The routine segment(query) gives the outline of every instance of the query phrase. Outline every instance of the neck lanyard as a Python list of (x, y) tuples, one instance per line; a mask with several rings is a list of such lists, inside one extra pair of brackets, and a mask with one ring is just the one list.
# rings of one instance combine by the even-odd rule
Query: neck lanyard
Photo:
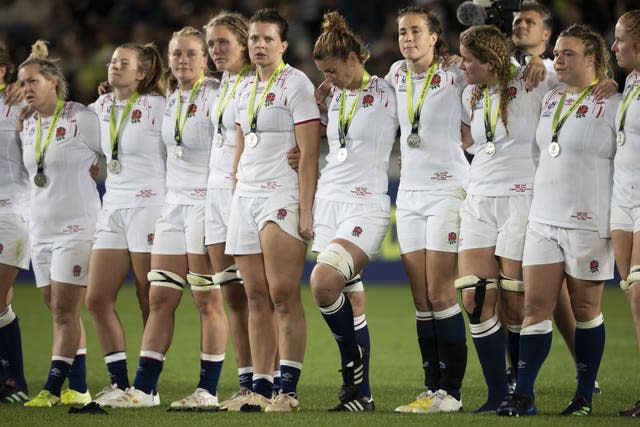
[(250, 93), (247, 115), (250, 123), (250, 132), (255, 134), (257, 127), (257, 118), (260, 108), (265, 101), (269, 91), (285, 67), (285, 63), (281, 61), (279, 65), (271, 75), (263, 91), (256, 108), (255, 105), (255, 100), (259, 78), (258, 73), (257, 73), (252, 87)]
[(119, 123), (116, 124), (116, 102), (115, 95), (113, 100), (110, 115), (110, 142), (112, 153), (112, 159), (118, 159), (118, 150), (119, 138), (133, 106), (139, 97), (139, 94), (136, 90), (129, 98), (125, 107), (120, 117)]
[(350, 124), (354, 117), (357, 104), (364, 89), (368, 84), (370, 80), (370, 75), (365, 69), (363, 76), (357, 95), (350, 107), (345, 119), (346, 96), (346, 89), (342, 89), (341, 94), (339, 108), (338, 126), (340, 147), (344, 148), (346, 144), (346, 136), (349, 130)]
[(408, 116), (411, 121), (411, 134), (418, 134), (420, 116), (422, 107), (427, 94), (429, 92), (432, 80), (436, 73), (438, 68), (438, 63), (436, 62), (429, 67), (426, 78), (423, 83), (417, 105), (415, 111), (413, 107), (413, 99), (412, 74), (409, 66), (407, 64), (406, 77), (406, 84), (407, 106)]
[(228, 104), (235, 94), (239, 83), (247, 73), (250, 67), (248, 63), (242, 66), (230, 91), (227, 93), (229, 86), (229, 79), (225, 80), (224, 88), (219, 98), (218, 103), (216, 110), (216, 121), (218, 124), (218, 133), (222, 132), (222, 117), (225, 110)]
[(188, 101), (187, 107), (182, 114), (182, 96), (179, 90), (178, 91), (176, 111), (175, 136), (176, 145), (181, 147), (182, 143), (182, 137), (187, 118), (189, 117), (189, 110), (192, 103), (204, 79), (204, 74), (199, 77), (199, 78), (194, 84), (191, 90), (190, 95)]
[(499, 116), (499, 109), (500, 111), (499, 101), (492, 115), (491, 113), (490, 92), (488, 87), (484, 89), (483, 96), (484, 100), (483, 101), (484, 125), (486, 138), (488, 143), (493, 142), (497, 125), (497, 121)]
[(559, 133), (564, 124), (568, 118), (585, 98), (589, 95), (598, 82), (597, 79), (581, 92), (579, 96), (572, 104), (568, 110), (560, 117), (567, 96), (567, 92), (564, 92), (561, 97), (552, 122), (552, 142), (557, 142)]
[(46, 136), (46, 139), (43, 147), (42, 144), (41, 119), (39, 113), (36, 122), (36, 130), (35, 153), (37, 169), (38, 173), (42, 173), (44, 169), (44, 157), (53, 135), (53, 133), (65, 104), (64, 100), (58, 99), (56, 105), (53, 116), (53, 118)]
[(6, 83), (2, 83), (1, 85), (0, 83), (0, 94), (2, 94), (5, 90), (7, 86)]
[(629, 89), (622, 102), (619, 108), (619, 112), (618, 113), (620, 117), (620, 121), (618, 127), (618, 132), (623, 132), (626, 119), (627, 111), (630, 105), (633, 100), (640, 92), (640, 84), (633, 89)]

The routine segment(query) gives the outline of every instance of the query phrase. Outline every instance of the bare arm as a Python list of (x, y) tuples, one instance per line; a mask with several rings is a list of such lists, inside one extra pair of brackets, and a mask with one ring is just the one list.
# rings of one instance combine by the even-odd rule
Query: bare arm
[(312, 210), (317, 183), (318, 173), (319, 145), (319, 121), (313, 121), (300, 124), (295, 126), (295, 134), (298, 147), (300, 151), (300, 158), (298, 172), (299, 194), (299, 205), (300, 209), (299, 218), (299, 232), (303, 238), (308, 239), (313, 238), (313, 223)]
[(232, 185), (234, 192), (236, 187), (237, 179), (237, 172), (240, 159), (244, 149), (244, 135), (242, 129), (240, 125), (236, 125), (236, 149), (234, 157), (232, 173), (233, 174), (232, 181)]
[(471, 147), (474, 143), (474, 141), (471, 134), (470, 126), (463, 123), (461, 123), (461, 127), (462, 147), (465, 151), (466, 150)]

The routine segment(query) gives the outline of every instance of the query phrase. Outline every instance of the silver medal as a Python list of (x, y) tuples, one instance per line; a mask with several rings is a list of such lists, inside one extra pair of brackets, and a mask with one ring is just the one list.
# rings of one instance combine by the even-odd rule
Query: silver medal
[(485, 146), (485, 153), (487, 157), (492, 157), (495, 155), (496, 149), (495, 144), (492, 142), (487, 142)]
[(34, 181), (35, 185), (39, 187), (43, 187), (45, 186), (47, 182), (47, 178), (45, 174), (41, 172), (38, 172), (34, 177)]
[(412, 148), (416, 148), (420, 146), (421, 144), (421, 140), (420, 136), (416, 133), (411, 133), (407, 138), (407, 142), (408, 146)]
[(218, 132), (214, 135), (214, 137), (213, 142), (216, 147), (221, 147), (223, 144), (223, 138), (222, 133)]
[(245, 135), (244, 141), (246, 145), (252, 148), (253, 148), (257, 145), (258, 141), (258, 137), (257, 137), (256, 133), (252, 132), (250, 133)]
[(340, 162), (344, 162), (347, 158), (348, 156), (348, 152), (346, 148), (345, 147), (341, 147), (338, 151), (337, 156), (337, 160)]
[(183, 148), (181, 145), (177, 145), (176, 147), (175, 145), (173, 156), (174, 154), (174, 158), (179, 160), (183, 158)]
[(559, 155), (560, 151), (560, 145), (556, 142), (552, 142), (549, 146), (548, 151), (550, 156), (555, 158), (556, 157)]
[(121, 166), (120, 162), (116, 159), (113, 159), (109, 162), (108, 167), (108, 171), (114, 174), (119, 174), (121, 171)]
[(616, 141), (619, 146), (620, 146), (624, 145), (626, 136), (624, 132), (625, 131), (619, 130), (616, 136)]

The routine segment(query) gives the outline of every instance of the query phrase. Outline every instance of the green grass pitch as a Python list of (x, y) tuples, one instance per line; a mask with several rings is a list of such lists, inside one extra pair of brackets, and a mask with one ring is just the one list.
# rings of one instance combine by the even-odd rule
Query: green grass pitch
[[(559, 334), (555, 332), (551, 353), (540, 374), (536, 387), (539, 416), (522, 419), (503, 419), (493, 416), (477, 416), (472, 413), (483, 401), (486, 391), (472, 342), (468, 339), (469, 361), (462, 391), (464, 412), (459, 414), (445, 414), (428, 416), (396, 414), (392, 411), (396, 406), (411, 401), (422, 389), (422, 373), (415, 333), (414, 311), (408, 286), (367, 286), (367, 317), (372, 339), (371, 382), (377, 409), (374, 413), (344, 414), (328, 414), (325, 409), (337, 403), (336, 391), (340, 383), (337, 347), (312, 300), (308, 286), (303, 286), (303, 298), (306, 309), (308, 342), (299, 392), (302, 411), (293, 414), (191, 413), (167, 413), (166, 409), (171, 401), (191, 393), (197, 383), (199, 370), (199, 319), (189, 294), (185, 295), (176, 316), (176, 331), (172, 346), (168, 353), (159, 386), (162, 406), (154, 409), (108, 410), (109, 415), (70, 415), (67, 407), (60, 406), (49, 409), (33, 409), (10, 405), (0, 405), (0, 425), (29, 425), (48, 426), (71, 425), (113, 426), (182, 425), (216, 425), (223, 426), (274, 425), (282, 426), (297, 425), (399, 426), (432, 424), (440, 426), (481, 425), (574, 425), (587, 426), (638, 424), (637, 420), (625, 420), (615, 416), (616, 411), (631, 406), (640, 395), (639, 357), (630, 312), (624, 294), (615, 287), (607, 287), (602, 298), (607, 333), (605, 354), (598, 378), (603, 390), (602, 394), (594, 397), (594, 414), (590, 417), (563, 418), (555, 415), (565, 407), (572, 395), (575, 385), (575, 373), (572, 360)], [(48, 371), (51, 341), (51, 319), (35, 287), (27, 283), (15, 286), (14, 309), (20, 318), (25, 358), (25, 368), (31, 394), (35, 395), (42, 387)], [(141, 323), (133, 286), (122, 288), (118, 302), (118, 310), (126, 329), (129, 373), (132, 382), (137, 364), (141, 333)], [(99, 346), (86, 311), (84, 317), (88, 335), (88, 379), (90, 390), (95, 393), (109, 382)], [(222, 400), (237, 388), (236, 366), (230, 345), (219, 388), (219, 396)]]

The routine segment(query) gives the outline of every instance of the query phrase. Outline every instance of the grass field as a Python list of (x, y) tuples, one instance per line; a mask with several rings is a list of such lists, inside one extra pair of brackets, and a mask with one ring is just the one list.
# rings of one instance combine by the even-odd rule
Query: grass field
[[(556, 415), (572, 396), (575, 385), (575, 372), (571, 358), (559, 334), (555, 334), (551, 354), (543, 368), (536, 386), (539, 416), (523, 419), (506, 419), (490, 416), (477, 416), (472, 413), (483, 401), (486, 391), (473, 345), (469, 339), (469, 363), (462, 391), (465, 413), (424, 416), (395, 414), (392, 409), (411, 400), (421, 391), (422, 374), (415, 334), (413, 309), (408, 288), (404, 286), (368, 286), (367, 291), (368, 305), (367, 316), (372, 338), (371, 381), (377, 408), (375, 413), (345, 414), (328, 414), (325, 409), (337, 403), (336, 393), (340, 380), (337, 348), (311, 298), (309, 290), (305, 285), (303, 295), (307, 315), (308, 343), (299, 393), (302, 410), (295, 414), (189, 413), (166, 413), (166, 408), (170, 402), (191, 393), (197, 383), (199, 368), (199, 321), (190, 296), (186, 294), (177, 314), (176, 333), (164, 367), (159, 386), (162, 402), (161, 408), (130, 410), (108, 410), (109, 416), (67, 414), (68, 408), (60, 406), (49, 409), (33, 409), (9, 405), (0, 405), (0, 425), (110, 425), (266, 425), (306, 425), (393, 426), (420, 425), (433, 422), (440, 426), (481, 425), (571, 425), (590, 426), (638, 424), (638, 420), (624, 420), (615, 416), (616, 412), (633, 404), (640, 393), (639, 360), (630, 313), (623, 293), (611, 286), (605, 290), (603, 307), (607, 334), (605, 354), (598, 379), (604, 391), (594, 398), (594, 415), (588, 418), (562, 418)], [(51, 341), (51, 320), (34, 285), (20, 284), (15, 287), (14, 308), (21, 321), (26, 373), (32, 396), (40, 390), (48, 372)], [(121, 292), (117, 307), (127, 332), (130, 380), (134, 377), (142, 330), (133, 287), (127, 286)], [(99, 347), (86, 311), (84, 315), (88, 333), (88, 379), (90, 390), (96, 392), (108, 383), (108, 378)], [(224, 398), (237, 388), (236, 366), (230, 346), (219, 389), (220, 398)]]

